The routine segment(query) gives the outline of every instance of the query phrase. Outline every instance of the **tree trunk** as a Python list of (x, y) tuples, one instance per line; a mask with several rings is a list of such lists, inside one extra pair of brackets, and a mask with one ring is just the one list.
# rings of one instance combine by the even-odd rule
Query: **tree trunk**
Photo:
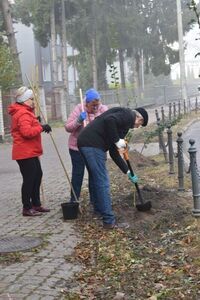
[[(61, 17), (62, 17), (61, 21), (62, 41), (62, 65), (63, 77), (64, 89), (63, 94), (64, 99), (63, 103), (64, 113), (66, 110), (66, 114), (69, 115), (70, 111), (69, 100), (69, 96), (68, 77), (68, 69), (67, 54), (67, 50), (66, 31), (66, 24), (65, 5), (65, 0), (62, 0), (62, 13)], [(66, 119), (65, 112), (63, 115), (63, 121), (67, 120)]]
[(96, 89), (98, 89), (97, 71), (97, 64), (96, 49), (96, 37), (95, 32), (92, 38), (92, 62), (93, 78), (93, 87)]
[(136, 73), (137, 83), (137, 87), (139, 90), (141, 85), (140, 82), (140, 58), (138, 54), (135, 55), (136, 69)]
[(72, 65), (73, 63), (73, 72), (74, 86), (74, 91), (76, 91), (77, 86), (77, 82), (76, 69), (75, 56), (74, 49), (72, 46), (72, 52), (73, 60)]
[(50, 15), (51, 21), (50, 19), (51, 25), (51, 60), (52, 72), (52, 76), (53, 86), (57, 85), (58, 83), (58, 72), (57, 59), (56, 42), (56, 35), (55, 20), (55, 16), (54, 1), (52, 1), (51, 16)]
[(52, 90), (52, 94), (51, 101), (52, 119), (57, 119), (57, 115), (56, 110), (57, 112), (58, 95), (57, 91), (58, 79), (58, 73), (57, 58), (56, 39), (55, 17), (55, 4), (53, 0), (52, 2), (51, 13), (50, 17), (51, 35), (51, 41), (50, 45), (51, 49), (51, 64), (52, 86), (53, 86)]
[(10, 7), (8, 0), (1, 0), (2, 11), (4, 20), (5, 28), (8, 39), (10, 50), (13, 57), (13, 61), (17, 66), (17, 80), (18, 84), (22, 85), (22, 76), (20, 63), (17, 47), (15, 36), (12, 19)]
[(136, 53), (134, 59), (135, 57), (135, 73), (134, 71), (135, 75), (136, 89), (135, 93), (136, 91), (136, 96), (139, 100), (141, 97), (141, 89), (140, 74), (140, 57), (138, 53)]
[(97, 66), (97, 57), (96, 36), (97, 32), (96, 23), (96, 1), (94, 0), (92, 3), (92, 12), (93, 18), (91, 26), (92, 30), (92, 67), (93, 83), (93, 87), (96, 89), (98, 89), (98, 83)]
[(119, 58), (120, 68), (121, 84), (122, 88), (126, 88), (125, 77), (124, 67), (124, 63), (123, 50), (119, 49)]

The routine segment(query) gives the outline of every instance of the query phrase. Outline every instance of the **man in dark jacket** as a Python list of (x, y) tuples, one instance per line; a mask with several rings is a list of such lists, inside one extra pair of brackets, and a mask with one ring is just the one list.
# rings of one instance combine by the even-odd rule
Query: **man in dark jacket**
[(116, 227), (114, 214), (112, 210), (108, 173), (106, 167), (106, 152), (109, 151), (111, 157), (124, 174), (128, 174), (129, 179), (133, 182), (137, 182), (137, 176), (131, 176), (129, 171), (127, 165), (120, 155), (119, 150), (126, 147), (126, 143), (124, 139), (130, 128), (137, 128), (141, 126), (146, 126), (148, 122), (148, 112), (143, 108), (138, 108), (134, 110), (127, 108), (116, 107), (108, 110), (85, 127), (79, 135), (78, 140), (78, 147), (85, 161), (89, 176), (89, 184), (90, 200), (94, 207), (94, 212), (100, 214), (103, 219), (103, 227), (106, 229), (111, 229)]

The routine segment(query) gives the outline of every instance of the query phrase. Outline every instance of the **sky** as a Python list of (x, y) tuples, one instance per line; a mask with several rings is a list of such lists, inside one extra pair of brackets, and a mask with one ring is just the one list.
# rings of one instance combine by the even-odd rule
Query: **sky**
[[(193, 71), (195, 78), (199, 78), (200, 70), (200, 55), (195, 58), (195, 56), (199, 51), (200, 53), (200, 29), (197, 23), (183, 38), (184, 42), (185, 50), (184, 52), (185, 56), (185, 63), (186, 73), (187, 75), (188, 68)], [(179, 63), (172, 65), (171, 78), (176, 80), (177, 76), (180, 77), (180, 67)], [(178, 43), (175, 43), (175, 48), (178, 49)], [(200, 0), (195, 0), (196, 4), (198, 4)], [(194, 17), (195, 19), (195, 14)]]
[[(184, 39), (185, 50), (184, 52), (185, 56), (186, 74), (188, 69), (188, 68), (193, 69), (194, 75), (197, 79), (200, 72), (200, 56), (195, 57), (195, 56), (199, 51), (200, 53), (200, 29), (196, 24), (193, 29), (188, 32), (184, 37), (183, 39)], [(180, 72), (180, 68), (179, 63), (172, 65), (172, 70), (171, 75), (172, 79), (176, 79), (178, 75), (179, 77)], [(175, 48), (178, 48), (178, 43), (176, 43)], [(199, 39), (199, 40), (195, 40), (198, 39)]]
[(197, 56), (195, 59), (195, 55), (199, 52), (200, 52), (200, 29), (198, 25), (196, 25), (193, 30), (186, 35), (185, 40), (187, 48), (186, 48), (185, 52), (185, 56), (186, 68), (188, 67), (186, 66), (191, 66), (193, 68), (195, 77), (199, 77), (198, 76), (200, 72), (200, 56)]

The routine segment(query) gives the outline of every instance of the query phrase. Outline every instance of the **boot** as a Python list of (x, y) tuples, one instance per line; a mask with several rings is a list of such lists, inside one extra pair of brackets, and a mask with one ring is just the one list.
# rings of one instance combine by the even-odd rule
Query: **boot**
[(35, 211), (43, 213), (50, 212), (50, 209), (46, 208), (45, 208), (42, 206), (33, 206), (33, 208)]
[(28, 216), (32, 217), (36, 216), (40, 216), (43, 214), (33, 209), (23, 209), (23, 213), (22, 211), (23, 216)]

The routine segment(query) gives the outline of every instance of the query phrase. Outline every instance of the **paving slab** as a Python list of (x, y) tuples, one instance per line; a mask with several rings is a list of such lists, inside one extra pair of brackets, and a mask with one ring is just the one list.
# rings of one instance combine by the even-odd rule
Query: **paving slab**
[[(43, 134), (43, 143), (44, 153), (41, 158), (41, 162), (43, 171), (43, 178), (42, 185), (44, 194), (42, 198), (43, 204), (51, 209), (50, 212), (34, 218), (26, 217), (22, 217), (21, 190), (21, 186), (22, 180), (17, 163), (11, 160), (12, 145), (8, 143), (0, 144), (0, 203), (1, 205), (0, 216), (1, 238), (11, 238), (16, 236), (42, 238), (43, 244), (36, 250), (32, 249), (20, 252), (21, 257), (19, 262), (16, 261), (9, 265), (0, 266), (0, 300), (6, 299), (19, 300), (62, 299), (61, 291), (64, 287), (65, 279), (69, 279), (74, 273), (81, 269), (81, 266), (72, 264), (65, 261), (64, 257), (72, 254), (74, 248), (81, 239), (74, 227), (74, 220), (70, 221), (63, 221), (61, 207), (61, 203), (69, 200), (70, 191), (70, 187), (52, 142), (50, 138), (47, 134)], [(64, 163), (69, 174), (71, 177), (71, 161), (68, 152), (67, 141), (68, 135), (63, 128), (53, 129), (53, 135)]]

